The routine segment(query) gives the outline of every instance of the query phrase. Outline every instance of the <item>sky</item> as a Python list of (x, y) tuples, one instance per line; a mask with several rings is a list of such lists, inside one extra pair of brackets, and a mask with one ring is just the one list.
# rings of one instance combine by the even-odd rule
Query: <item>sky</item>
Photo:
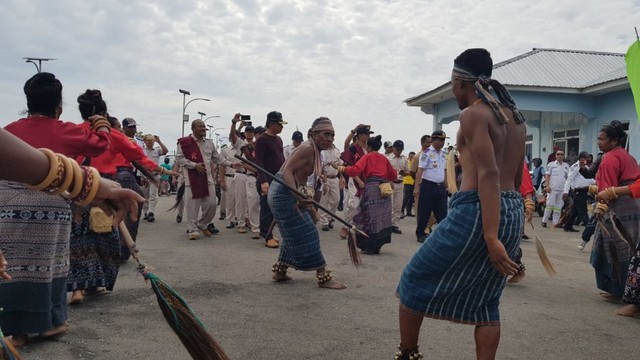
[[(281, 135), (285, 144), (290, 143), (292, 132), (299, 128), (304, 134), (316, 117), (326, 116), (332, 119), (336, 130), (336, 144), (340, 148), (349, 130), (361, 123), (371, 125), (374, 132), (383, 136), (383, 141), (402, 139), (405, 143), (405, 151), (418, 150), (420, 137), (433, 131), (432, 118), (415, 107), (409, 107), (402, 101), (448, 82), (454, 57), (469, 47), (483, 47), (488, 49), (496, 63), (538, 48), (554, 48), (624, 53), (636, 38), (633, 26), (640, 26), (640, 0), (540, 0), (536, 1), (476, 0), (365, 0), (281, 0), (139, 1), (3, 0), (0, 15), (0, 107), (0, 125), (4, 126), (20, 118), (27, 108), (22, 86), (37, 70), (22, 57), (44, 57), (57, 59), (42, 64), (43, 71), (53, 72), (64, 85), (62, 120), (81, 123), (76, 97), (87, 89), (100, 89), (112, 115), (119, 118), (132, 117), (138, 122), (140, 132), (157, 134), (172, 151), (182, 131), (182, 88), (191, 92), (187, 100), (202, 97), (212, 101), (192, 101), (185, 110), (191, 119), (199, 118), (199, 111), (215, 117), (208, 120), (221, 140), (228, 135), (230, 120), (236, 112), (251, 115), (254, 125), (263, 125), (267, 112), (279, 110), (288, 122)], [(443, 128), (453, 138), (458, 125), (452, 124)]]

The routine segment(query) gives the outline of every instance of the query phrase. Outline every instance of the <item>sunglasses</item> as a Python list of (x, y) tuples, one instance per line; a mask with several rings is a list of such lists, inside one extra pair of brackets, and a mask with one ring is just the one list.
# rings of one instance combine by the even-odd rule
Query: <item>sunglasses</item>
[(556, 156), (564, 156), (564, 153), (556, 153)]

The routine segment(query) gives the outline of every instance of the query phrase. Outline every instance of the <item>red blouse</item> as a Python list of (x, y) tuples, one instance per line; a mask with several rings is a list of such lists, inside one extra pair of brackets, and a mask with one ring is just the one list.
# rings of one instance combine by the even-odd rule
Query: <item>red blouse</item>
[(397, 179), (397, 172), (391, 165), (388, 159), (383, 155), (377, 152), (372, 152), (366, 154), (357, 161), (355, 165), (346, 167), (344, 173), (351, 177), (360, 176), (364, 179), (375, 176), (389, 181), (393, 181)]
[[(91, 158), (90, 165), (94, 167), (101, 173), (110, 175), (114, 175), (119, 167), (127, 167), (132, 168), (131, 161), (138, 161), (144, 167), (150, 170), (156, 169), (157, 165), (146, 156), (141, 148), (124, 134), (116, 130), (112, 130), (111, 135), (111, 142), (108, 151), (98, 156)], [(90, 127), (86, 121), (82, 126)], [(82, 162), (83, 159), (78, 159), (78, 162)]]
[(10, 124), (5, 127), (6, 130), (24, 141), (35, 148), (47, 148), (55, 152), (60, 153), (72, 158), (84, 155), (92, 157), (97, 156), (105, 152), (109, 146), (110, 140), (109, 133), (93, 131), (90, 129), (90, 125), (87, 121), (81, 125), (52, 118), (46, 117), (31, 117), (21, 119)]
[(640, 198), (640, 178), (633, 183), (629, 185), (629, 188), (631, 192), (631, 197), (634, 198)]
[(628, 153), (625, 149), (618, 147), (604, 154), (600, 165), (596, 174), (596, 183), (600, 192), (601, 191), (612, 186), (620, 186), (621, 183), (634, 181), (640, 178), (640, 168), (635, 158)]
[(529, 169), (527, 163), (525, 162), (523, 167), (522, 176), (522, 180), (521, 185), (519, 190), (522, 196), (525, 197), (529, 194), (535, 194), (535, 192), (532, 181), (532, 178), (529, 172)]

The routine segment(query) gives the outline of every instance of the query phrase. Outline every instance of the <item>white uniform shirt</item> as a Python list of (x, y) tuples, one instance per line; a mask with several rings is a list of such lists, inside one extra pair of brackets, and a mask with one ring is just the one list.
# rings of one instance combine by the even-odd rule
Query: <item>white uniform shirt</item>
[(342, 161), (340, 158), (340, 151), (334, 147), (326, 150), (322, 150), (321, 154), (323, 170), (323, 174), (329, 177), (334, 177), (338, 175), (338, 170), (329, 164), (333, 163), (337, 165), (341, 165)]
[(563, 191), (565, 184), (569, 171), (569, 166), (566, 162), (559, 163), (557, 160), (548, 164), (545, 171), (545, 175), (550, 175), (549, 184), (546, 185), (551, 188), (552, 191)]
[(386, 156), (390, 163), (392, 167), (396, 170), (397, 174), (397, 178), (396, 181), (398, 181), (402, 182), (404, 178), (404, 175), (400, 175), (400, 171), (404, 171), (407, 172), (408, 170), (407, 157), (404, 155), (397, 156), (393, 153), (390, 153), (386, 155)]
[(146, 156), (155, 163), (159, 165), (159, 161), (161, 154), (162, 156), (162, 150), (158, 147), (154, 147), (153, 149), (149, 149), (145, 146), (143, 149)]
[(576, 189), (585, 188), (591, 185), (595, 184), (595, 179), (588, 179), (584, 178), (584, 176), (580, 174), (579, 169), (580, 171), (579, 161), (575, 162), (570, 168), (567, 179), (565, 182), (563, 194), (568, 194), (570, 189)]
[(294, 147), (293, 144), (289, 144), (283, 148), (283, 153), (285, 160), (285, 161), (289, 159), (297, 147)]
[(423, 170), (422, 179), (437, 183), (441, 183), (445, 181), (446, 161), (446, 153), (441, 149), (438, 153), (432, 145), (427, 150), (421, 153), (418, 167)]

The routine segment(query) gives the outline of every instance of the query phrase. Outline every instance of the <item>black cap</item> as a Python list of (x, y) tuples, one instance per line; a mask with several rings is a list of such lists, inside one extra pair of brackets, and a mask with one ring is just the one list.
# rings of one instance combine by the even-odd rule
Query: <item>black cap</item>
[(303, 141), (304, 138), (302, 133), (299, 131), (295, 131), (292, 136), (292, 140), (294, 141), (298, 140), (299, 141)]
[(137, 125), (136, 121), (134, 119), (130, 118), (126, 118), (122, 120), (122, 126), (125, 127), (136, 127)]
[(257, 126), (256, 128), (255, 126), (254, 133), (256, 134), (260, 134), (266, 131), (264, 127), (262, 126)]
[(395, 148), (403, 150), (404, 149), (404, 145), (403, 141), (399, 140), (395, 140), (397, 141), (394, 141), (392, 146)]
[(393, 143), (391, 141), (388, 141), (384, 142), (384, 148), (388, 148), (393, 146), (392, 145)]
[(356, 134), (365, 134), (369, 135), (374, 133), (374, 132), (370, 130), (370, 126), (363, 126), (359, 127), (355, 130)]
[(441, 130), (436, 130), (431, 134), (431, 138), (434, 139), (446, 139), (449, 137), (447, 137), (445, 132)]
[(282, 125), (287, 124), (287, 122), (283, 120), (283, 117), (281, 113), (276, 111), (271, 111), (267, 116), (266, 122), (273, 122), (278, 123)]
[(244, 131), (247, 132), (255, 132), (255, 130), (253, 126), (249, 125), (250, 126), (246, 126)]

